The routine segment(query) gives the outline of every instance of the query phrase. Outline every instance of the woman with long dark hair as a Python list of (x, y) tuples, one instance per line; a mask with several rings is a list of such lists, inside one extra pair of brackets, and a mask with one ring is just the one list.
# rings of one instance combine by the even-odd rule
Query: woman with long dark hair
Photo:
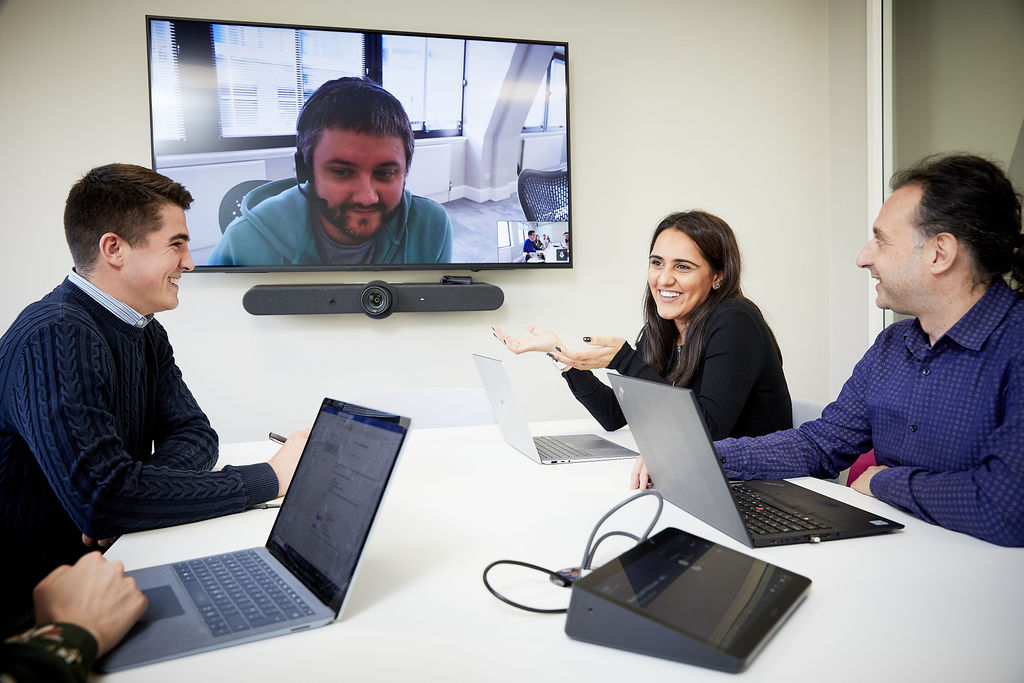
[[(530, 337), (514, 339), (495, 326), (494, 334), (513, 352), (543, 351), (567, 367), (562, 372), (574, 395), (606, 430), (615, 430), (627, 424), (610, 388), (589, 371), (607, 367), (622, 374), (684, 386), (694, 391), (706, 425), (713, 439), (762, 435), (792, 426), (792, 408), (778, 344), (757, 306), (743, 295), (740, 285), (741, 259), (734, 233), (725, 221), (702, 210), (673, 213), (660, 222), (651, 239), (647, 288), (644, 297), (644, 324), (633, 349), (623, 337), (585, 337), (586, 349), (568, 349), (555, 334), (527, 325)], [(631, 480), (634, 487), (647, 485), (647, 472), (639, 458)]]

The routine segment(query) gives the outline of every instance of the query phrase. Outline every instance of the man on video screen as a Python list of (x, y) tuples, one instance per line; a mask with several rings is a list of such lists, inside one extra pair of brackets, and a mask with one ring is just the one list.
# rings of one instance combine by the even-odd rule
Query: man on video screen
[(267, 265), (437, 263), (451, 262), (453, 230), (445, 210), (433, 200), (411, 194), (404, 186), (414, 151), (414, 137), (407, 114), (398, 99), (368, 79), (346, 77), (326, 82), (310, 96), (298, 117), (295, 161), (296, 178), (269, 182), (249, 192), (241, 203), (241, 216), (230, 224), (209, 259), (208, 265), (262, 266)]

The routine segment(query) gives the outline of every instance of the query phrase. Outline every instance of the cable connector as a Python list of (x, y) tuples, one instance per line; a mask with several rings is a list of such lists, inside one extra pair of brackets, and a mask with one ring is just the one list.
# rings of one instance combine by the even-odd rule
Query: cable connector
[(556, 585), (563, 587), (570, 587), (574, 582), (580, 578), (582, 572), (580, 567), (564, 568), (556, 572), (552, 572), (549, 576), (549, 580)]

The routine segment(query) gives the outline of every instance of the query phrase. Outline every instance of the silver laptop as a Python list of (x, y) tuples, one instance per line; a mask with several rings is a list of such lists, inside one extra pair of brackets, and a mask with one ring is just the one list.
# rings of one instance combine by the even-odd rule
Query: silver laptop
[(410, 419), (324, 398), (266, 546), (127, 572), (148, 598), (148, 609), (122, 642), (96, 664), (101, 671), (113, 671), (325, 625), (341, 616), (361, 557), (410, 424)]
[(637, 452), (594, 434), (585, 434), (533, 437), (513, 392), (509, 376), (502, 361), (474, 353), (473, 358), (504, 440), (511, 446), (536, 462), (543, 464), (554, 464), (609, 460), (636, 457)]
[(705, 425), (692, 390), (640, 379), (610, 374), (609, 379), (656, 488), (668, 501), (733, 538), (752, 547), (814, 542), (880, 534), (902, 529), (904, 525), (784, 480), (728, 481)]

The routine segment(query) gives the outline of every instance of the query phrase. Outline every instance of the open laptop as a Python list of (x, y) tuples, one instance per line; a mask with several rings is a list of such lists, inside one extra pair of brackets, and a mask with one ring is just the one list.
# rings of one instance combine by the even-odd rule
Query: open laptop
[(473, 358), (504, 440), (511, 446), (536, 462), (543, 464), (554, 464), (623, 459), (637, 456), (636, 452), (594, 434), (585, 434), (533, 437), (513, 392), (509, 376), (502, 361), (474, 353)]
[(129, 571), (150, 603), (141, 619), (120, 644), (97, 663), (99, 670), (109, 672), (324, 625), (341, 616), (365, 546), (411, 420), (327, 398), (323, 402), (265, 547)]
[(700, 414), (696, 398), (689, 389), (635, 378), (609, 374), (609, 379), (656, 488), (670, 502), (726, 534), (752, 547), (824, 541), (886, 533), (903, 528), (901, 524), (784, 480), (759, 480), (732, 482), (728, 480)]

